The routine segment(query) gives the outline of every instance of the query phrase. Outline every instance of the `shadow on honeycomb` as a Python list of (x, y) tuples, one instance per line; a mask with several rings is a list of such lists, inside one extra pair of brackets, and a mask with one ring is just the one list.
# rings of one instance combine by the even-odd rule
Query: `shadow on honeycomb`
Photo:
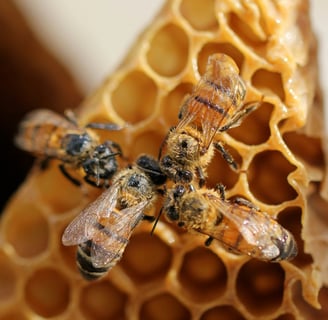
[[(211, 53), (220, 52), (230, 55), (236, 62), (248, 87), (247, 101), (259, 100), (263, 95), (263, 103), (238, 127), (223, 135), (224, 142), (242, 169), (242, 174), (233, 173), (220, 156), (216, 155), (209, 168), (208, 187), (222, 181), (227, 187), (227, 196), (243, 195), (274, 217), (295, 236), (300, 252), (294, 261), (275, 264), (264, 263), (228, 253), (215, 241), (209, 248), (204, 247), (204, 236), (185, 233), (161, 219), (152, 237), (150, 234), (151, 224), (142, 222), (133, 235), (122, 260), (110, 273), (100, 280), (91, 283), (82, 279), (75, 266), (75, 248), (61, 246), (61, 235), (67, 225), (99, 192), (93, 190), (86, 194), (63, 177), (55, 164), (45, 171), (34, 169), (9, 202), (3, 214), (0, 227), (0, 319), (29, 319), (37, 317), (63, 319), (180, 319), (285, 319), (322, 319), (328, 316), (328, 293), (322, 282), (328, 277), (320, 268), (313, 253), (318, 248), (308, 246), (307, 226), (313, 213), (307, 210), (307, 191), (314, 183), (320, 184), (324, 177), (324, 157), (321, 149), (320, 124), (311, 127), (311, 112), (319, 113), (316, 56), (316, 44), (309, 21), (307, 1), (264, 2), (260, 1), (247, 2), (223, 0), (170, 0), (133, 47), (121, 66), (94, 94), (84, 101), (78, 110), (81, 122), (102, 121), (128, 122), (131, 126), (121, 132), (103, 133), (102, 138), (117, 141), (130, 161), (145, 152), (156, 156), (160, 145), (170, 127), (176, 124), (180, 103), (203, 72), (207, 58)], [(288, 40), (287, 34), (293, 34), (298, 44)], [(156, 214), (161, 206), (160, 200), (151, 213)], [(326, 247), (321, 247), (322, 254), (326, 254)]]

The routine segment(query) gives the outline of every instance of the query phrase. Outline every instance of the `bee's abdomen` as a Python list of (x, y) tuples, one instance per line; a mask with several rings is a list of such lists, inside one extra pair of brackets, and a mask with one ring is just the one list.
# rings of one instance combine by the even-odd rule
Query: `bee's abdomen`
[(16, 144), (21, 148), (27, 151), (37, 153), (43, 155), (47, 155), (60, 150), (62, 137), (64, 133), (62, 129), (54, 125), (36, 125), (32, 126), (24, 126), (20, 128), (20, 132), (16, 138)]
[(76, 263), (79, 270), (83, 277), (87, 280), (95, 280), (101, 277), (106, 274), (109, 268), (110, 267), (106, 267), (98, 268), (94, 267), (91, 260), (90, 251), (92, 241), (88, 241), (84, 243), (79, 245), (77, 249)]
[(298, 253), (297, 243), (296, 242), (293, 236), (286, 230), (285, 229), (283, 233), (284, 237), (283, 239), (275, 239), (274, 241), (279, 250), (280, 254), (275, 258), (270, 261), (274, 262), (278, 262), (282, 260), (290, 260), (294, 258), (295, 258)]

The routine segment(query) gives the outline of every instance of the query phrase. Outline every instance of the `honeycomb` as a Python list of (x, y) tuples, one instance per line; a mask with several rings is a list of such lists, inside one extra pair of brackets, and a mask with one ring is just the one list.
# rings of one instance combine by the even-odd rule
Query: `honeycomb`
[[(82, 125), (92, 121), (113, 121), (119, 124), (131, 124), (121, 131), (108, 133), (99, 132), (102, 138), (114, 140), (120, 144), (127, 159), (131, 162), (142, 152), (157, 156), (160, 144), (171, 126), (177, 124), (177, 116), (181, 101), (204, 72), (207, 58), (213, 52), (225, 53), (234, 59), (248, 88), (247, 101), (257, 101), (263, 96), (263, 103), (243, 121), (242, 125), (223, 134), (222, 139), (242, 169), (240, 174), (234, 173), (220, 156), (216, 155), (209, 168), (208, 187), (220, 182), (226, 184), (228, 197), (237, 195), (245, 197), (275, 218), (296, 237), (299, 249), (299, 255), (291, 262), (266, 263), (229, 253), (214, 241), (210, 247), (204, 247), (204, 236), (186, 233), (161, 219), (153, 236), (149, 235), (152, 225), (144, 221), (137, 227), (120, 263), (99, 281), (89, 282), (82, 279), (75, 265), (75, 248), (61, 245), (61, 236), (66, 225), (101, 192), (91, 187), (78, 188), (60, 174), (56, 162), (42, 172), (37, 165), (33, 168), (23, 184), (8, 203), (2, 217), (0, 228), (0, 319), (30, 319), (41, 318), (64, 319), (202, 319), (322, 319), (328, 316), (327, 261), (327, 241), (323, 235), (326, 226), (324, 193), (320, 187), (325, 178), (325, 157), (321, 146), (322, 124), (322, 112), (319, 87), (317, 79), (316, 44), (309, 19), (309, 3), (304, 0), (271, 1), (201, 0), (168, 0), (159, 14), (139, 38), (119, 67), (96, 92), (84, 101), (77, 111)], [(157, 214), (161, 206), (160, 200), (151, 213)]]

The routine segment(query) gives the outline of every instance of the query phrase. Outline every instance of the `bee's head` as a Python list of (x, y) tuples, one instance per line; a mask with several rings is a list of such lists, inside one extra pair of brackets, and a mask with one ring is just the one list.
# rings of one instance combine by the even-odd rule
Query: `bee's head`
[(110, 179), (116, 172), (118, 168), (116, 157), (118, 155), (120, 155), (120, 152), (114, 152), (109, 144), (105, 143), (96, 146), (92, 154), (90, 154), (88, 158), (83, 162), (82, 166), (84, 170), (89, 177), (93, 177), (97, 180), (97, 184), (99, 183), (99, 179)]
[(92, 141), (91, 137), (87, 134), (86, 133), (81, 135), (77, 134), (68, 134), (63, 138), (62, 147), (66, 150), (67, 154), (71, 155), (72, 156), (85, 156), (85, 154), (89, 152), (92, 146)]
[(189, 170), (184, 169), (184, 167), (175, 161), (171, 156), (167, 155), (161, 159), (160, 165), (163, 172), (172, 180), (177, 183), (190, 183), (193, 179), (193, 175), (191, 171)]
[(142, 170), (144, 171), (144, 172), (155, 185), (161, 185), (165, 183), (167, 178), (166, 176), (161, 170), (159, 163), (155, 159), (148, 155), (141, 155), (136, 161), (137, 166)]

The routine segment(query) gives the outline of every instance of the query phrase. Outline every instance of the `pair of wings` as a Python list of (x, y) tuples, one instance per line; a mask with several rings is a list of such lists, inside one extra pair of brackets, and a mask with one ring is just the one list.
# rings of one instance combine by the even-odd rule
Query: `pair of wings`
[[(280, 250), (272, 240), (275, 236), (281, 236), (281, 235), (289, 232), (282, 227), (278, 222), (273, 219), (267, 214), (255, 208), (251, 208), (241, 204), (233, 203), (223, 200), (218, 196), (216, 197), (212, 195), (208, 198), (211, 203), (228, 221), (224, 226), (225, 232), (229, 232), (229, 228), (233, 231), (238, 230), (238, 231), (247, 243), (249, 247), (252, 247), (261, 255), (257, 258), (261, 258), (264, 260), (270, 260), (279, 255)], [(217, 230), (205, 233), (225, 243), (224, 239), (220, 239), (220, 233), (221, 231), (218, 225)]]
[(64, 135), (70, 130), (78, 134), (86, 133), (84, 129), (79, 127), (74, 123), (66, 118), (50, 110), (44, 109), (38, 109), (28, 113), (19, 125), (19, 131), (15, 138), (15, 144), (22, 149), (29, 152), (35, 152), (52, 157), (56, 157), (59, 150), (55, 150), (47, 149), (47, 142), (54, 131), (60, 132)]
[[(226, 125), (230, 128), (238, 126), (240, 122), (235, 120), (248, 106), (244, 104), (240, 106), (233, 103), (239, 99), (240, 90), (244, 85), (238, 74), (232, 74), (228, 81), (229, 81), (229, 85), (221, 83), (221, 79), (215, 79), (215, 87), (208, 83), (214, 82), (212, 75), (206, 72), (195, 87), (193, 92), (187, 99), (182, 107), (182, 118), (178, 124), (177, 129), (182, 128), (196, 121), (201, 123), (205, 145), (208, 147), (216, 134), (220, 128)], [(205, 106), (205, 105), (197, 100), (200, 97), (206, 99), (206, 103), (215, 106), (215, 110)]]
[[(123, 209), (119, 211), (115, 208), (119, 192), (119, 185), (114, 183), (111, 187), (103, 192), (95, 201), (90, 204), (68, 225), (63, 234), (62, 239), (62, 243), (66, 246), (78, 245), (86, 242), (92, 239), (91, 252), (91, 259), (93, 266), (99, 268), (106, 267), (120, 258), (136, 224), (140, 221), (143, 216), (143, 211), (148, 202), (143, 201), (134, 206)], [(99, 224), (101, 220), (104, 226), (108, 231), (102, 233), (99, 229)], [(117, 239), (124, 239), (127, 241), (117, 241)]]

